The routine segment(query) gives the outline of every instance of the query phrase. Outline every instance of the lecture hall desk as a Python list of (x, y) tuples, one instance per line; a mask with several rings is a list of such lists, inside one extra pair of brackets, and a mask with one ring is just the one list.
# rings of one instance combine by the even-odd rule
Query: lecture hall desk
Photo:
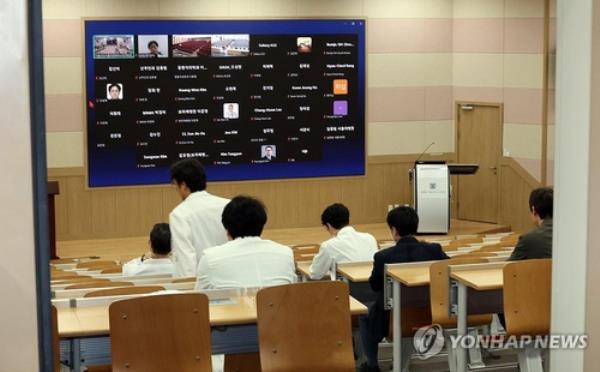
[[(450, 313), (457, 316), (457, 336), (463, 336), (467, 334), (467, 315), (498, 313), (503, 312), (503, 268), (509, 262), (496, 262), (498, 263), (463, 265), (450, 266), (449, 276), (450, 274)], [(466, 350), (459, 347), (457, 351), (457, 372), (467, 372)]]

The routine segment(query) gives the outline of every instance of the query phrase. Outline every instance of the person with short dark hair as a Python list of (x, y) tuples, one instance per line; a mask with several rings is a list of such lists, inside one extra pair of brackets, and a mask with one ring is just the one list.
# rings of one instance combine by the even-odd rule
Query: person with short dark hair
[(229, 241), (222, 245), (206, 249), (198, 265), (196, 289), (242, 288), (251, 287), (260, 287), (292, 283), (296, 281), (295, 265), (291, 248), (282, 245), (269, 240), (264, 240), (260, 236), (267, 221), (267, 215), (264, 205), (257, 199), (246, 196), (236, 196), (225, 207), (222, 214), (222, 222), (227, 232)]
[(109, 85), (108, 89), (109, 97), (107, 97), (111, 100), (119, 100), (123, 97), (121, 97), (121, 93), (122, 89), (120, 84), (119, 84), (114, 83)]
[(529, 204), (530, 215), (537, 228), (527, 233), (520, 236), (516, 246), (511, 255), (509, 260), (552, 258), (553, 213), (553, 189), (548, 187), (536, 188), (530, 193)]
[[(359, 318), (359, 322), (361, 341), (367, 362), (360, 367), (360, 371), (379, 371), (378, 360), (378, 344), (388, 332), (389, 324), (389, 311), (385, 311), (383, 293), (385, 264), (449, 259), (439, 244), (418, 241), (415, 236), (418, 227), (419, 219), (415, 210), (407, 205), (392, 209), (387, 216), (387, 223), (396, 245), (378, 252), (374, 256), (373, 269), (369, 281), (372, 290), (378, 293), (375, 303), (369, 304), (368, 314)], [(399, 334), (394, 337), (401, 337)]]
[(152, 40), (148, 42), (147, 47), (149, 51), (149, 56), (155, 57), (159, 57), (162, 56), (162, 53), (160, 52), (158, 42), (154, 40)]
[(168, 223), (156, 223), (150, 233), (150, 238), (149, 243), (151, 250), (147, 253), (124, 264), (122, 272), (124, 276), (159, 275), (167, 274), (172, 276), (173, 272), (173, 263), (170, 257), (171, 249), (171, 235)]
[(262, 159), (267, 161), (269, 162), (275, 160), (276, 157), (275, 156), (273, 152), (274, 152), (274, 147), (269, 145), (264, 148), (264, 154), (262, 157)]
[(358, 232), (353, 227), (349, 226), (350, 217), (350, 213), (348, 209), (344, 204), (336, 203), (329, 206), (322, 212), (321, 219), (322, 224), (331, 236), (331, 238), (321, 244), (319, 252), (314, 258), (309, 270), (311, 279), (319, 279), (325, 276), (329, 272), (334, 263), (344, 262), (367, 261), (371, 261), (378, 248), (376, 240), (371, 234)]
[(227, 241), (227, 234), (220, 221), (223, 209), (229, 200), (211, 194), (206, 191), (206, 174), (200, 161), (191, 158), (179, 161), (171, 167), (171, 178), (182, 201), (170, 214), (169, 218), (171, 229), (175, 268), (174, 277), (192, 277), (196, 275), (198, 263), (205, 249), (222, 244)]

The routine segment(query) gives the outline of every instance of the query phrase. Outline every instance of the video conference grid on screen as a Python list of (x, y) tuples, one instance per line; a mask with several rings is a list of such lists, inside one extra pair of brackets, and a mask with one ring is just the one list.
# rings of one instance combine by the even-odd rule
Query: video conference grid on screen
[[(364, 77), (358, 79), (364, 57), (363, 33), (351, 33), (189, 33), (92, 33), (89, 49), (93, 66), (88, 66), (88, 78), (94, 78), (88, 86), (88, 176), (90, 186), (168, 183), (168, 167), (175, 161), (186, 158), (198, 158), (208, 169), (210, 180), (260, 179), (336, 175), (364, 174)], [(330, 21), (348, 26), (352, 21)], [(279, 21), (283, 24), (300, 21)]]

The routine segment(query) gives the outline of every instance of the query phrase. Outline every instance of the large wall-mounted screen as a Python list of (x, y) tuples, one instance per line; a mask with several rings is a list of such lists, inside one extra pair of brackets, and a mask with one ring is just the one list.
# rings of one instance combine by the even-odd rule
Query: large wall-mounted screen
[(311, 177), (365, 175), (365, 21), (360, 19), (310, 20), (85, 20), (85, 51), (87, 134), (87, 173), (89, 187), (160, 184), (169, 183), (169, 166), (180, 159), (197, 158), (206, 166), (209, 181), (254, 180)]

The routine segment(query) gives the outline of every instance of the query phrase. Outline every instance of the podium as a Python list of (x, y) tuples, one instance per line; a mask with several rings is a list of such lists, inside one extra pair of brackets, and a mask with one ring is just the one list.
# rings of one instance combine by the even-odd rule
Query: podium
[(412, 181), (413, 205), (419, 217), (419, 226), (417, 232), (419, 234), (448, 234), (450, 227), (450, 205), (451, 197), (450, 174), (457, 174), (467, 175), (476, 173), (478, 169), (478, 164), (447, 164), (443, 161), (417, 161), (412, 171)]
[(49, 245), (50, 259), (56, 259), (60, 258), (56, 255), (56, 234), (55, 211), (55, 196), (59, 194), (59, 183), (56, 181), (47, 182), (48, 219), (49, 223), (48, 225), (49, 229)]

